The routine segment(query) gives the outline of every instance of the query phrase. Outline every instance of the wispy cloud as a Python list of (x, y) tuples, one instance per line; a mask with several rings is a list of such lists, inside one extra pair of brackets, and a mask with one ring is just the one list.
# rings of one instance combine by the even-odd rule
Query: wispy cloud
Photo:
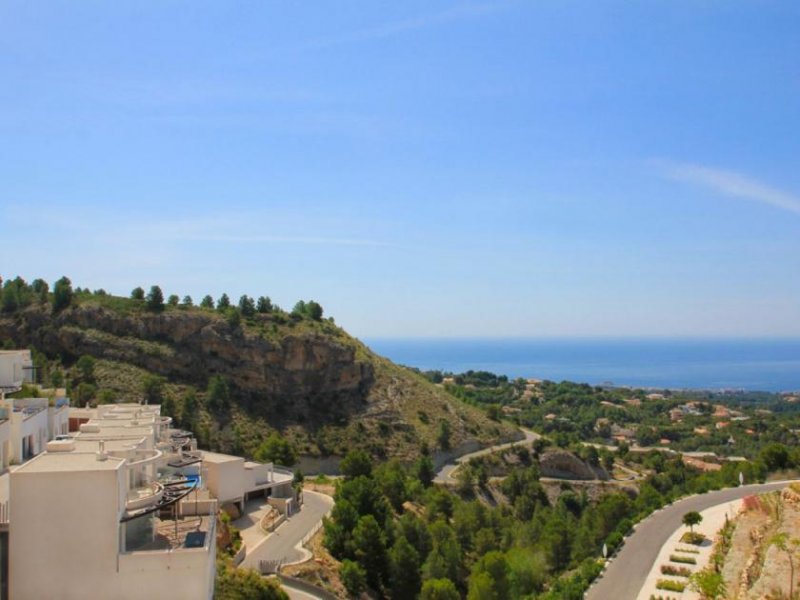
[(230, 243), (243, 244), (290, 244), (313, 245), (360, 246), (389, 246), (393, 244), (370, 239), (300, 236), (256, 235), (252, 236), (244, 235), (226, 235), (204, 234), (202, 235), (183, 235), (173, 236), (174, 240)]
[(800, 196), (776, 188), (737, 172), (713, 168), (701, 165), (659, 161), (658, 164), (667, 178), (705, 187), (727, 196), (741, 198), (765, 204), (798, 214), (800, 214)]
[[(39, 218), (39, 222), (53, 229), (77, 235), (108, 247), (135, 245), (158, 244), (160, 250), (172, 244), (199, 242), (255, 245), (259, 244), (329, 246), (397, 247), (396, 243), (360, 235), (359, 228), (349, 231), (339, 224), (323, 218), (312, 224), (305, 215), (291, 213), (268, 215), (254, 211), (243, 211), (237, 215), (211, 214), (204, 216), (180, 217), (153, 219), (136, 212), (127, 213), (124, 218), (110, 216), (107, 212), (72, 207), (69, 211), (50, 206)], [(21, 205), (11, 205), (5, 208), (11, 221), (23, 225), (29, 218), (29, 211)], [(330, 230), (338, 227), (343, 236), (316, 235), (315, 231)]]
[(493, 2), (495, 3), (470, 3), (459, 5), (448, 10), (419, 16), (355, 30), (339, 35), (310, 41), (302, 45), (301, 49), (318, 49), (370, 40), (387, 38), (410, 31), (418, 30), (446, 23), (474, 17), (493, 12), (502, 7), (503, 3)]

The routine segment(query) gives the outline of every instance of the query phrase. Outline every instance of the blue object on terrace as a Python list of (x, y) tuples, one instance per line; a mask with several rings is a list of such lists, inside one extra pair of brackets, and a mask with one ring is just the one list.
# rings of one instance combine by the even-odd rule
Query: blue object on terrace
[(187, 534), (185, 540), (184, 547), (189, 548), (201, 548), (205, 545), (206, 532), (202, 531), (195, 531)]

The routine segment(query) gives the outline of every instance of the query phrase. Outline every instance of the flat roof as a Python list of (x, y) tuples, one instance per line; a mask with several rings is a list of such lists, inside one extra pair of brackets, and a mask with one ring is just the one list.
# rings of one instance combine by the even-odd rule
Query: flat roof
[(123, 450), (138, 449), (140, 444), (145, 438), (141, 438), (139, 441), (131, 439), (120, 439), (100, 440), (81, 438), (76, 437), (71, 439), (75, 444), (75, 452), (95, 452), (99, 450), (99, 442), (104, 441), (104, 447), (106, 451)]
[[(131, 417), (123, 417), (121, 418), (91, 418), (88, 422), (88, 424), (109, 428), (132, 427), (151, 427), (155, 424), (155, 420), (151, 418), (143, 418), (135, 419)], [(136, 420), (137, 425), (130, 425)]]
[(12, 476), (17, 473), (42, 473), (65, 472), (106, 471), (116, 470), (124, 463), (125, 459), (110, 456), (104, 461), (97, 460), (95, 453), (83, 452), (45, 452), (28, 461), (12, 472)]
[(245, 461), (242, 457), (207, 451), (203, 450), (202, 453), (202, 459), (204, 462), (217, 463), (222, 463), (240, 461)]
[(152, 438), (154, 430), (150, 427), (117, 427), (111, 428), (102, 426), (99, 432), (78, 432), (75, 436), (75, 440), (82, 439), (96, 440), (107, 439), (129, 439), (134, 438), (138, 439), (147, 437)]

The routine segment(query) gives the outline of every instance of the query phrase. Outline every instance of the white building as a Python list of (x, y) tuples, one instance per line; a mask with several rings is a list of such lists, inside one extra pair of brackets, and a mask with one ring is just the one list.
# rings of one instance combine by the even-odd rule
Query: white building
[(234, 503), (242, 510), (246, 501), (253, 497), (264, 496), (282, 512), (294, 513), (294, 491), (292, 486), (293, 472), (270, 463), (264, 464), (247, 461), (242, 457), (203, 451), (203, 465), (207, 478), (207, 485), (210, 492), (222, 504)]
[(116, 456), (117, 450), (90, 452), (78, 451), (73, 441), (52, 441), (47, 452), (29, 461), (10, 474), (10, 502), (11, 506), (9, 575), (10, 597), (15, 599), (156, 598), (164, 597), (193, 599), (212, 598), (215, 573), (215, 512), (205, 517), (179, 521), (155, 515), (166, 509), (163, 485), (147, 480), (145, 462), (159, 458), (158, 450), (138, 461)]
[(7, 399), (2, 401), (2, 407), (7, 410), (11, 420), (10, 445), (10, 464), (20, 464), (44, 451), (45, 444), (49, 441), (48, 410), (50, 401), (46, 398), (28, 398), (24, 399)]
[[(0, 501), (0, 594), (15, 600), (110, 598), (120, 599), (157, 598), (212, 599), (216, 572), (216, 522), (219, 505), (230, 502), (242, 507), (248, 498), (262, 494), (282, 512), (293, 512), (294, 500), (291, 472), (283, 468), (246, 461), (242, 458), (197, 450), (192, 433), (171, 428), (171, 418), (161, 416), (159, 406), (132, 404), (101, 405), (96, 408), (70, 408), (68, 398), (7, 399), (0, 389), (0, 472), (12, 464), (21, 464), (2, 477), (8, 486)], [(0, 385), (7, 381), (19, 388), (20, 374), (26, 372), (25, 353), (12, 353), (0, 360)], [(7, 571), (3, 565), (6, 548), (8, 559)]]
[[(9, 478), (10, 518), (9, 597), (17, 599), (80, 598), (212, 598), (216, 565), (216, 501), (200, 494), (199, 457), (162, 441), (168, 437), (170, 419), (159, 416), (158, 407), (114, 406), (99, 408), (74, 438), (50, 441), (44, 452), (12, 471)], [(188, 501), (197, 516), (187, 517), (182, 508)], [(178, 469), (168, 465), (179, 460), (186, 464)], [(46, 576), (41, 575), (46, 564)]]
[(11, 432), (12, 427), (9, 417), (9, 411), (7, 408), (0, 406), (0, 473), (5, 472), (10, 465), (12, 441)]
[(68, 435), (69, 407), (70, 402), (68, 397), (59, 397), (49, 401), (48, 406), (48, 433), (50, 441), (58, 436)]
[(0, 353), (0, 391), (11, 392), (18, 390), (25, 383), (32, 383), (34, 380), (34, 368), (30, 350), (2, 350)]

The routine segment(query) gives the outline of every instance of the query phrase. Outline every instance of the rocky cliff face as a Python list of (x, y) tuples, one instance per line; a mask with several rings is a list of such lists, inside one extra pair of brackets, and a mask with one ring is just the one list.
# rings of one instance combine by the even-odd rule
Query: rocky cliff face
[(312, 332), (283, 334), (274, 339), (233, 326), (214, 313), (197, 311), (121, 314), (100, 306), (82, 305), (70, 308), (55, 316), (43, 307), (32, 307), (10, 318), (0, 318), (0, 337), (11, 338), (18, 346), (32, 346), (52, 356), (59, 355), (69, 360), (87, 353), (97, 358), (127, 363), (177, 382), (194, 385), (203, 390), (212, 375), (226, 376), (237, 397), (251, 407), (273, 408), (280, 403), (282, 415), (304, 412), (319, 407), (344, 410), (366, 400), (375, 379), (372, 364), (356, 359), (356, 348), (344, 338)]
[[(37, 349), (66, 368), (73, 379), (81, 376), (73, 364), (83, 354), (97, 358), (97, 391), (109, 390), (115, 400), (135, 401), (143, 398), (143, 382), (149, 373), (165, 377), (164, 398), (171, 401), (172, 413), (190, 420), (206, 447), (250, 455), (269, 432), (276, 428), (292, 440), (300, 453), (319, 458), (343, 454), (353, 447), (363, 447), (379, 458), (415, 459), (423, 442), (436, 451), (442, 421), (448, 421), (451, 433), (448, 446), (483, 445), (519, 438), (516, 428), (489, 420), (482, 410), (466, 405), (420, 376), (377, 355), (329, 321), (295, 319), (285, 313), (258, 315), (242, 324), (231, 324), (217, 312), (173, 307), (153, 314), (129, 300), (109, 297), (84, 299), (54, 316), (48, 304), (33, 305), (12, 314), (0, 314), (0, 342)], [(211, 376), (223, 376), (230, 388), (230, 404), (211, 409), (204, 394)], [(195, 415), (185, 415), (183, 400), (188, 385), (198, 389), (200, 402)]]

